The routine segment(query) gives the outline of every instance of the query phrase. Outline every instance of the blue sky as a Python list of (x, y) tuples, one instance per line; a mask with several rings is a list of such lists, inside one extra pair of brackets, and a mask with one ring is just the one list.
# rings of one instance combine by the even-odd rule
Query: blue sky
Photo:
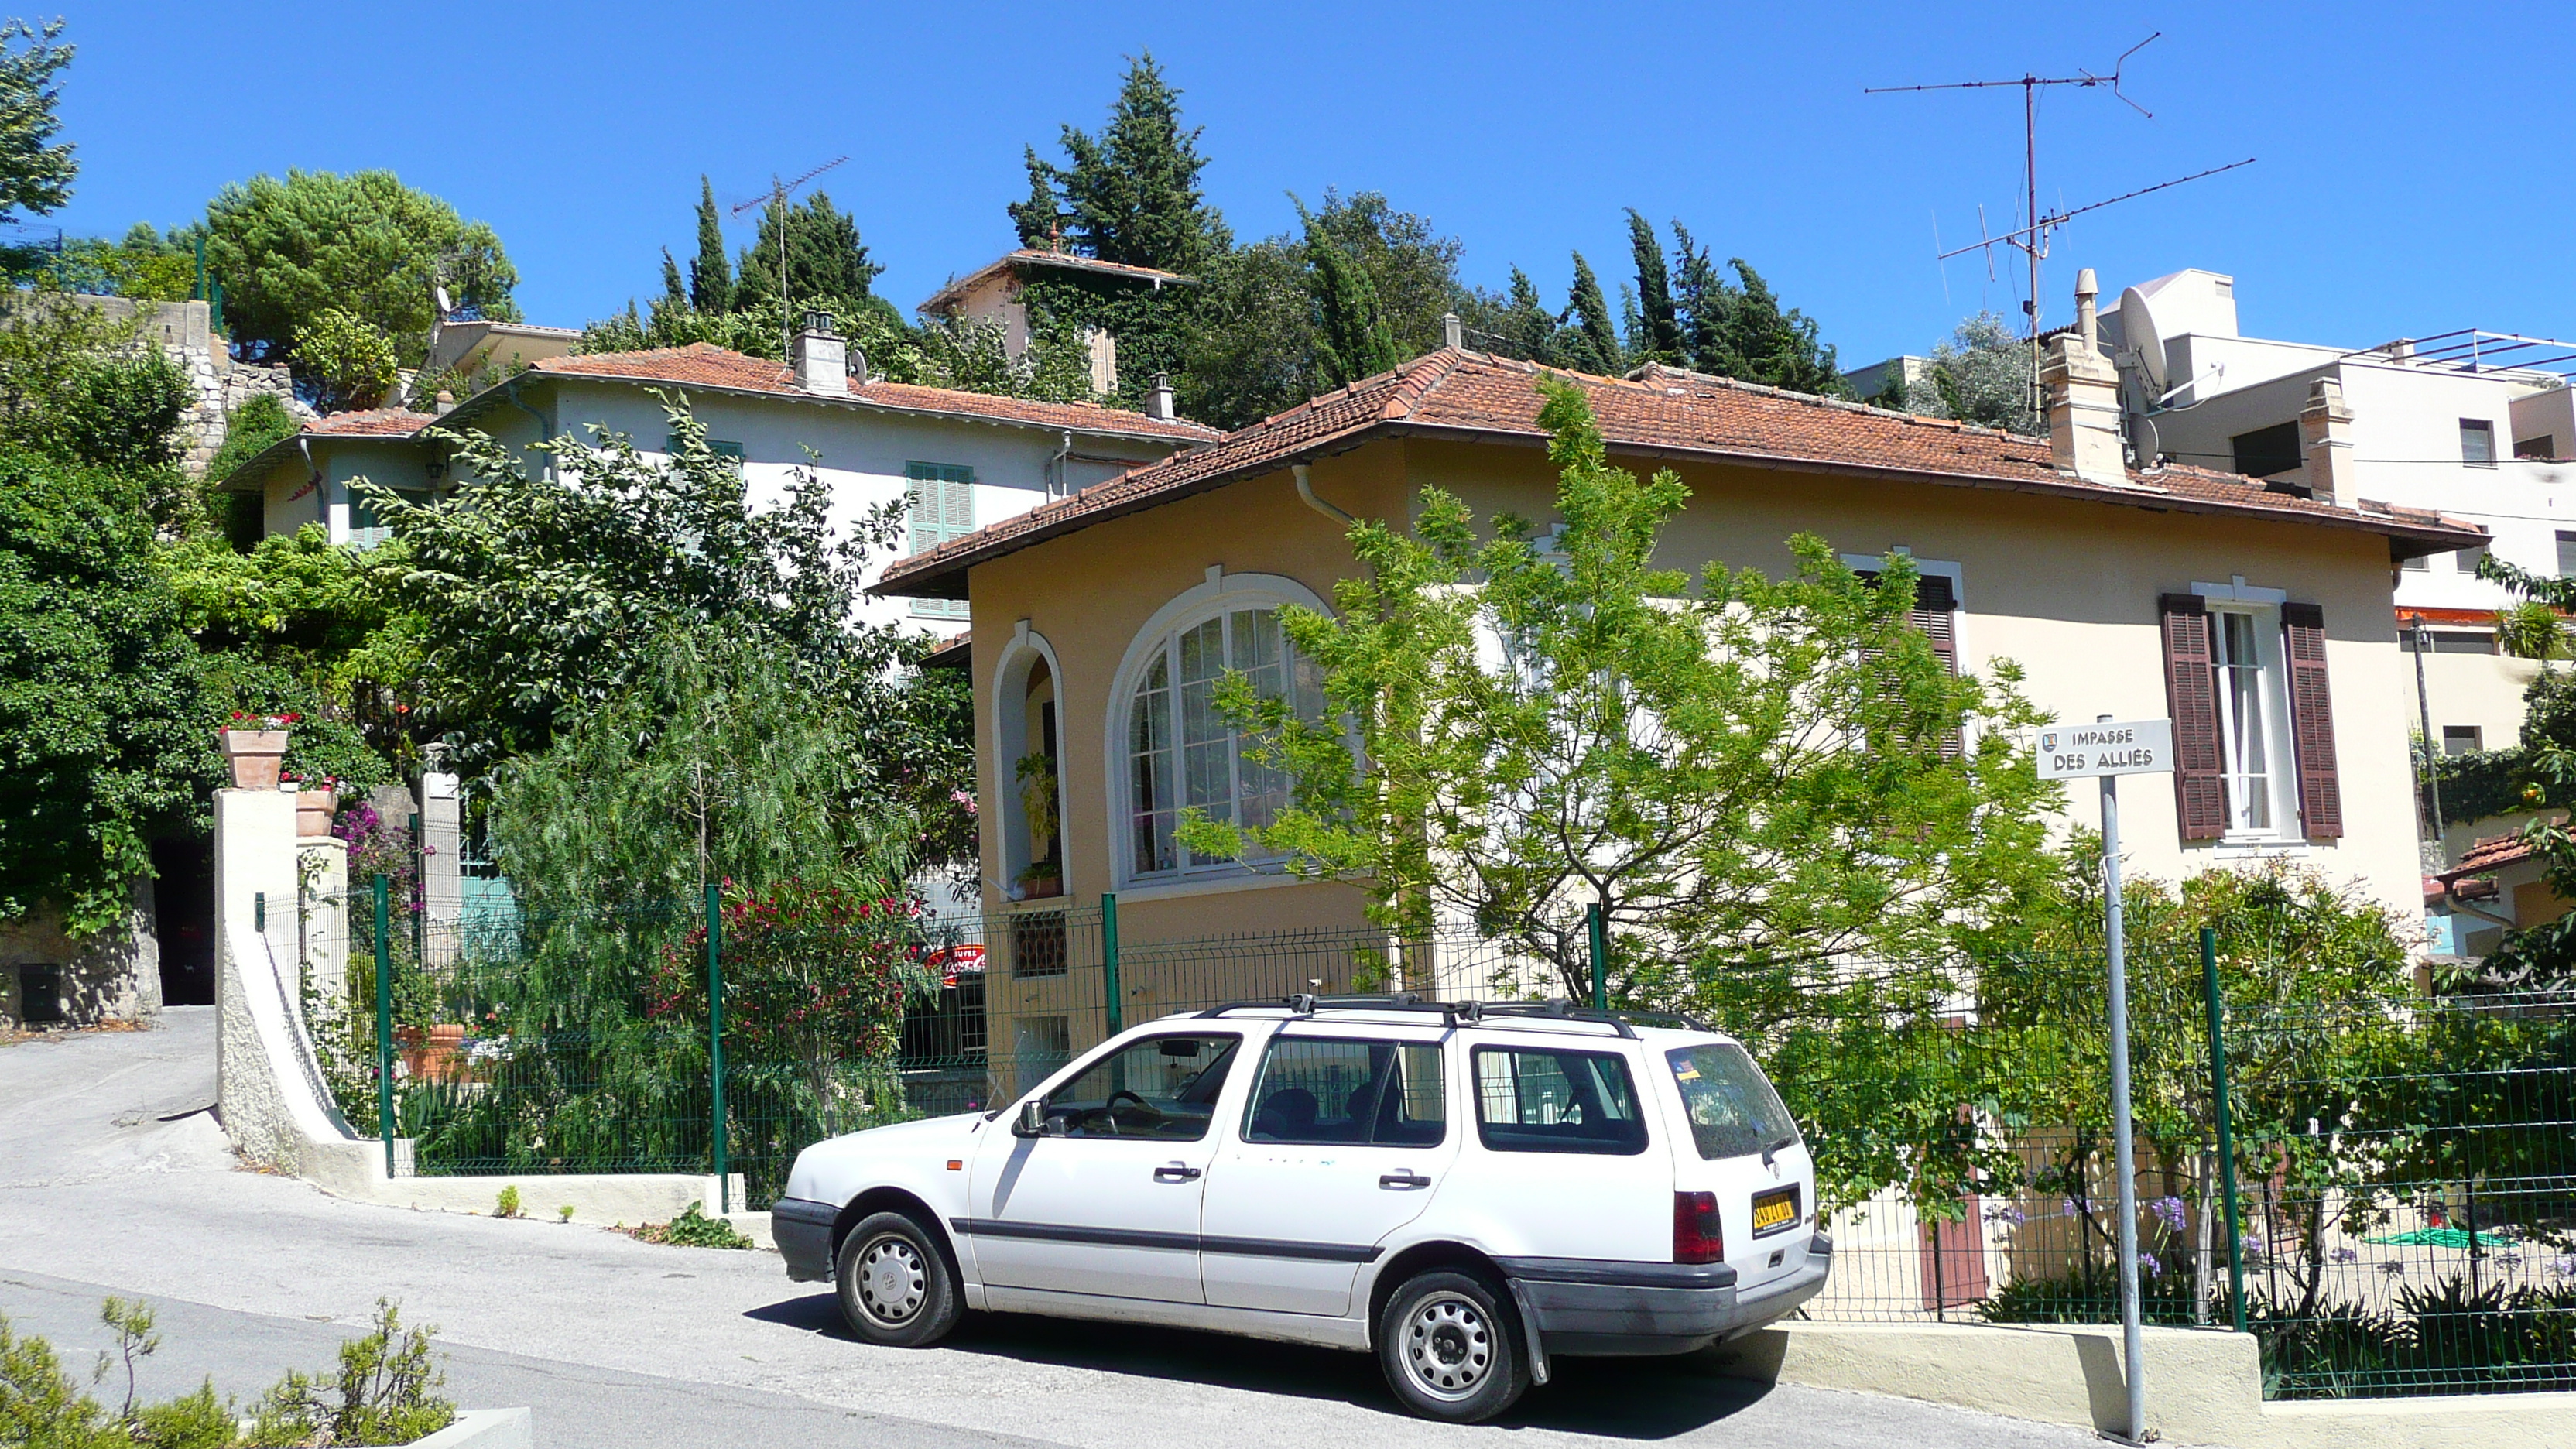
[(887, 269), (878, 289), (905, 307), (1013, 243), (1003, 206), (1024, 192), (1020, 147), (1101, 122), (1126, 54), (1150, 48), (1178, 85), (1210, 159), (1204, 185), (1242, 237), (1283, 229), (1290, 192), (1376, 189), (1464, 240), (1467, 279), (1499, 287), (1517, 261), (1559, 302), (1576, 247), (1611, 281), (1629, 271), (1622, 207), (1682, 222), (1721, 256), (1743, 255), (1822, 326), (1848, 366), (1928, 345), (1979, 305), (2017, 309), (2016, 269), (1964, 257), (1936, 267), (1933, 246), (1975, 238), (1979, 204), (2000, 231), (2020, 196), (2020, 91), (1864, 97), (1863, 86), (2098, 70), (2152, 29), (2165, 36), (2131, 62), (2128, 87), (2152, 121), (2098, 91), (2059, 89), (2041, 103), (2042, 206), (2074, 205), (2252, 154), (2258, 165), (2077, 221), (2058, 237), (2043, 304), (2063, 321), (2076, 265), (2094, 265), (2108, 290), (2191, 264), (2233, 274), (2248, 333), (2359, 346), (2468, 326), (2576, 338), (2576, 296), (2563, 271), (2575, 205), (2563, 61), (2576, 47), (2576, 7), (2557, 5), (1490, 5), (795, 4), (221, 5), (199, 2), (71, 9), (65, 123), (85, 163), (73, 203), (54, 219), (77, 235), (190, 218), (220, 185), (266, 170), (388, 168), (497, 227), (523, 278), (518, 295), (531, 320), (573, 326), (657, 289), (659, 247), (686, 256), (699, 173), (732, 198), (847, 152), (829, 187)]

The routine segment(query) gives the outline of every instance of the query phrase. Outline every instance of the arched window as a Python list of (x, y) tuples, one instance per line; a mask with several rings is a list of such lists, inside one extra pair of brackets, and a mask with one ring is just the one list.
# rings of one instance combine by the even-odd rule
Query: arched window
[(1181, 811), (1194, 807), (1209, 819), (1254, 827), (1270, 824), (1291, 797), (1287, 775), (1247, 757), (1256, 743), (1229, 720), (1215, 702), (1219, 683), (1231, 671), (1241, 671), (1265, 697), (1288, 697), (1297, 711), (1309, 719), (1321, 716), (1321, 684), (1314, 668), (1283, 636), (1278, 600), (1247, 590), (1218, 591), (1169, 625), (1121, 671), (1131, 682), (1121, 713), (1123, 820), (1121, 875), (1130, 882), (1147, 883), (1242, 869), (1234, 860), (1196, 855), (1174, 838)]

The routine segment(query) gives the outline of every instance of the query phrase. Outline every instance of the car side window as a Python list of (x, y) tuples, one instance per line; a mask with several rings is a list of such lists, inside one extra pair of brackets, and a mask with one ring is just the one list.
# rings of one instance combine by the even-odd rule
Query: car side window
[(1283, 1036), (1271, 1039), (1246, 1112), (1242, 1138), (1250, 1143), (1329, 1144), (1429, 1147), (1444, 1141), (1446, 1117), (1441, 1049), (1438, 1044)]
[(1149, 1037), (1098, 1060), (1042, 1099), (1049, 1135), (1158, 1141), (1196, 1141), (1205, 1136), (1240, 1037), (1232, 1035), (1187, 1034)]
[(1616, 1054), (1532, 1047), (1477, 1047), (1473, 1054), (1480, 1140), (1488, 1150), (1632, 1155), (1646, 1150), (1648, 1136), (1625, 1058)]

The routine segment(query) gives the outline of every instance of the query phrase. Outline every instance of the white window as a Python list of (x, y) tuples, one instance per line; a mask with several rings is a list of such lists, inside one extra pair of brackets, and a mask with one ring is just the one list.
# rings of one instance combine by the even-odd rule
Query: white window
[(1289, 801), (1287, 775), (1248, 757), (1258, 742), (1235, 727), (1216, 704), (1217, 687), (1229, 672), (1241, 671), (1266, 698), (1288, 697), (1302, 717), (1321, 715), (1321, 686), (1311, 663), (1298, 656), (1282, 634), (1276, 604), (1265, 602), (1220, 607), (1166, 632), (1147, 656), (1125, 707), (1125, 877), (1149, 882), (1242, 868), (1234, 860), (1196, 855), (1173, 838), (1180, 812), (1194, 807), (1210, 820), (1254, 827), (1269, 825)]
[[(907, 524), (907, 549), (912, 555), (926, 552), (974, 531), (973, 469), (967, 466), (908, 461), (909, 509)], [(966, 600), (914, 599), (911, 612), (917, 617), (964, 618), (970, 613)]]
[(2459, 427), (2462, 461), (2472, 464), (2492, 464), (2496, 459), (2493, 423), (2483, 419), (2459, 419)]
[(2194, 587), (2207, 598), (2226, 810), (2225, 836), (2242, 839), (2288, 839), (2301, 834), (2297, 773), (2290, 735), (2290, 715), (2279, 591), (2238, 585)]

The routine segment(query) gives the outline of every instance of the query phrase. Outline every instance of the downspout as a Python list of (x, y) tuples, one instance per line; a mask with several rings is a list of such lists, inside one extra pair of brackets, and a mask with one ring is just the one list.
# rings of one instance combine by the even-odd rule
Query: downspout
[(1291, 469), (1299, 497), (1311, 508), (1343, 524), (1346, 528), (1357, 524), (1358, 520), (1351, 514), (1319, 498), (1312, 489), (1309, 464), (1300, 463), (1292, 465)]
[(2519, 929), (2514, 921), (2467, 904), (2457, 893), (2457, 881), (2444, 881), (2444, 901), (2454, 910), (2466, 913), (2509, 930)]
[[(510, 404), (527, 413), (537, 423), (540, 433), (540, 443), (550, 442), (552, 435), (551, 426), (546, 417), (519, 399), (519, 375), (515, 374), (504, 381), (505, 397)], [(551, 475), (551, 457), (545, 466), (547, 473)]]
[(295, 439), (298, 451), (307, 469), (307, 488), (315, 493), (321, 522), (327, 533), (329, 526), (329, 501), (326, 490), (322, 486), (323, 480), (321, 472), (313, 458), (310, 446), (310, 434), (299, 431)]
[(1057, 497), (1069, 496), (1069, 458), (1073, 448), (1073, 437), (1069, 430), (1061, 433), (1062, 447), (1048, 465), (1053, 474), (1053, 494)]

